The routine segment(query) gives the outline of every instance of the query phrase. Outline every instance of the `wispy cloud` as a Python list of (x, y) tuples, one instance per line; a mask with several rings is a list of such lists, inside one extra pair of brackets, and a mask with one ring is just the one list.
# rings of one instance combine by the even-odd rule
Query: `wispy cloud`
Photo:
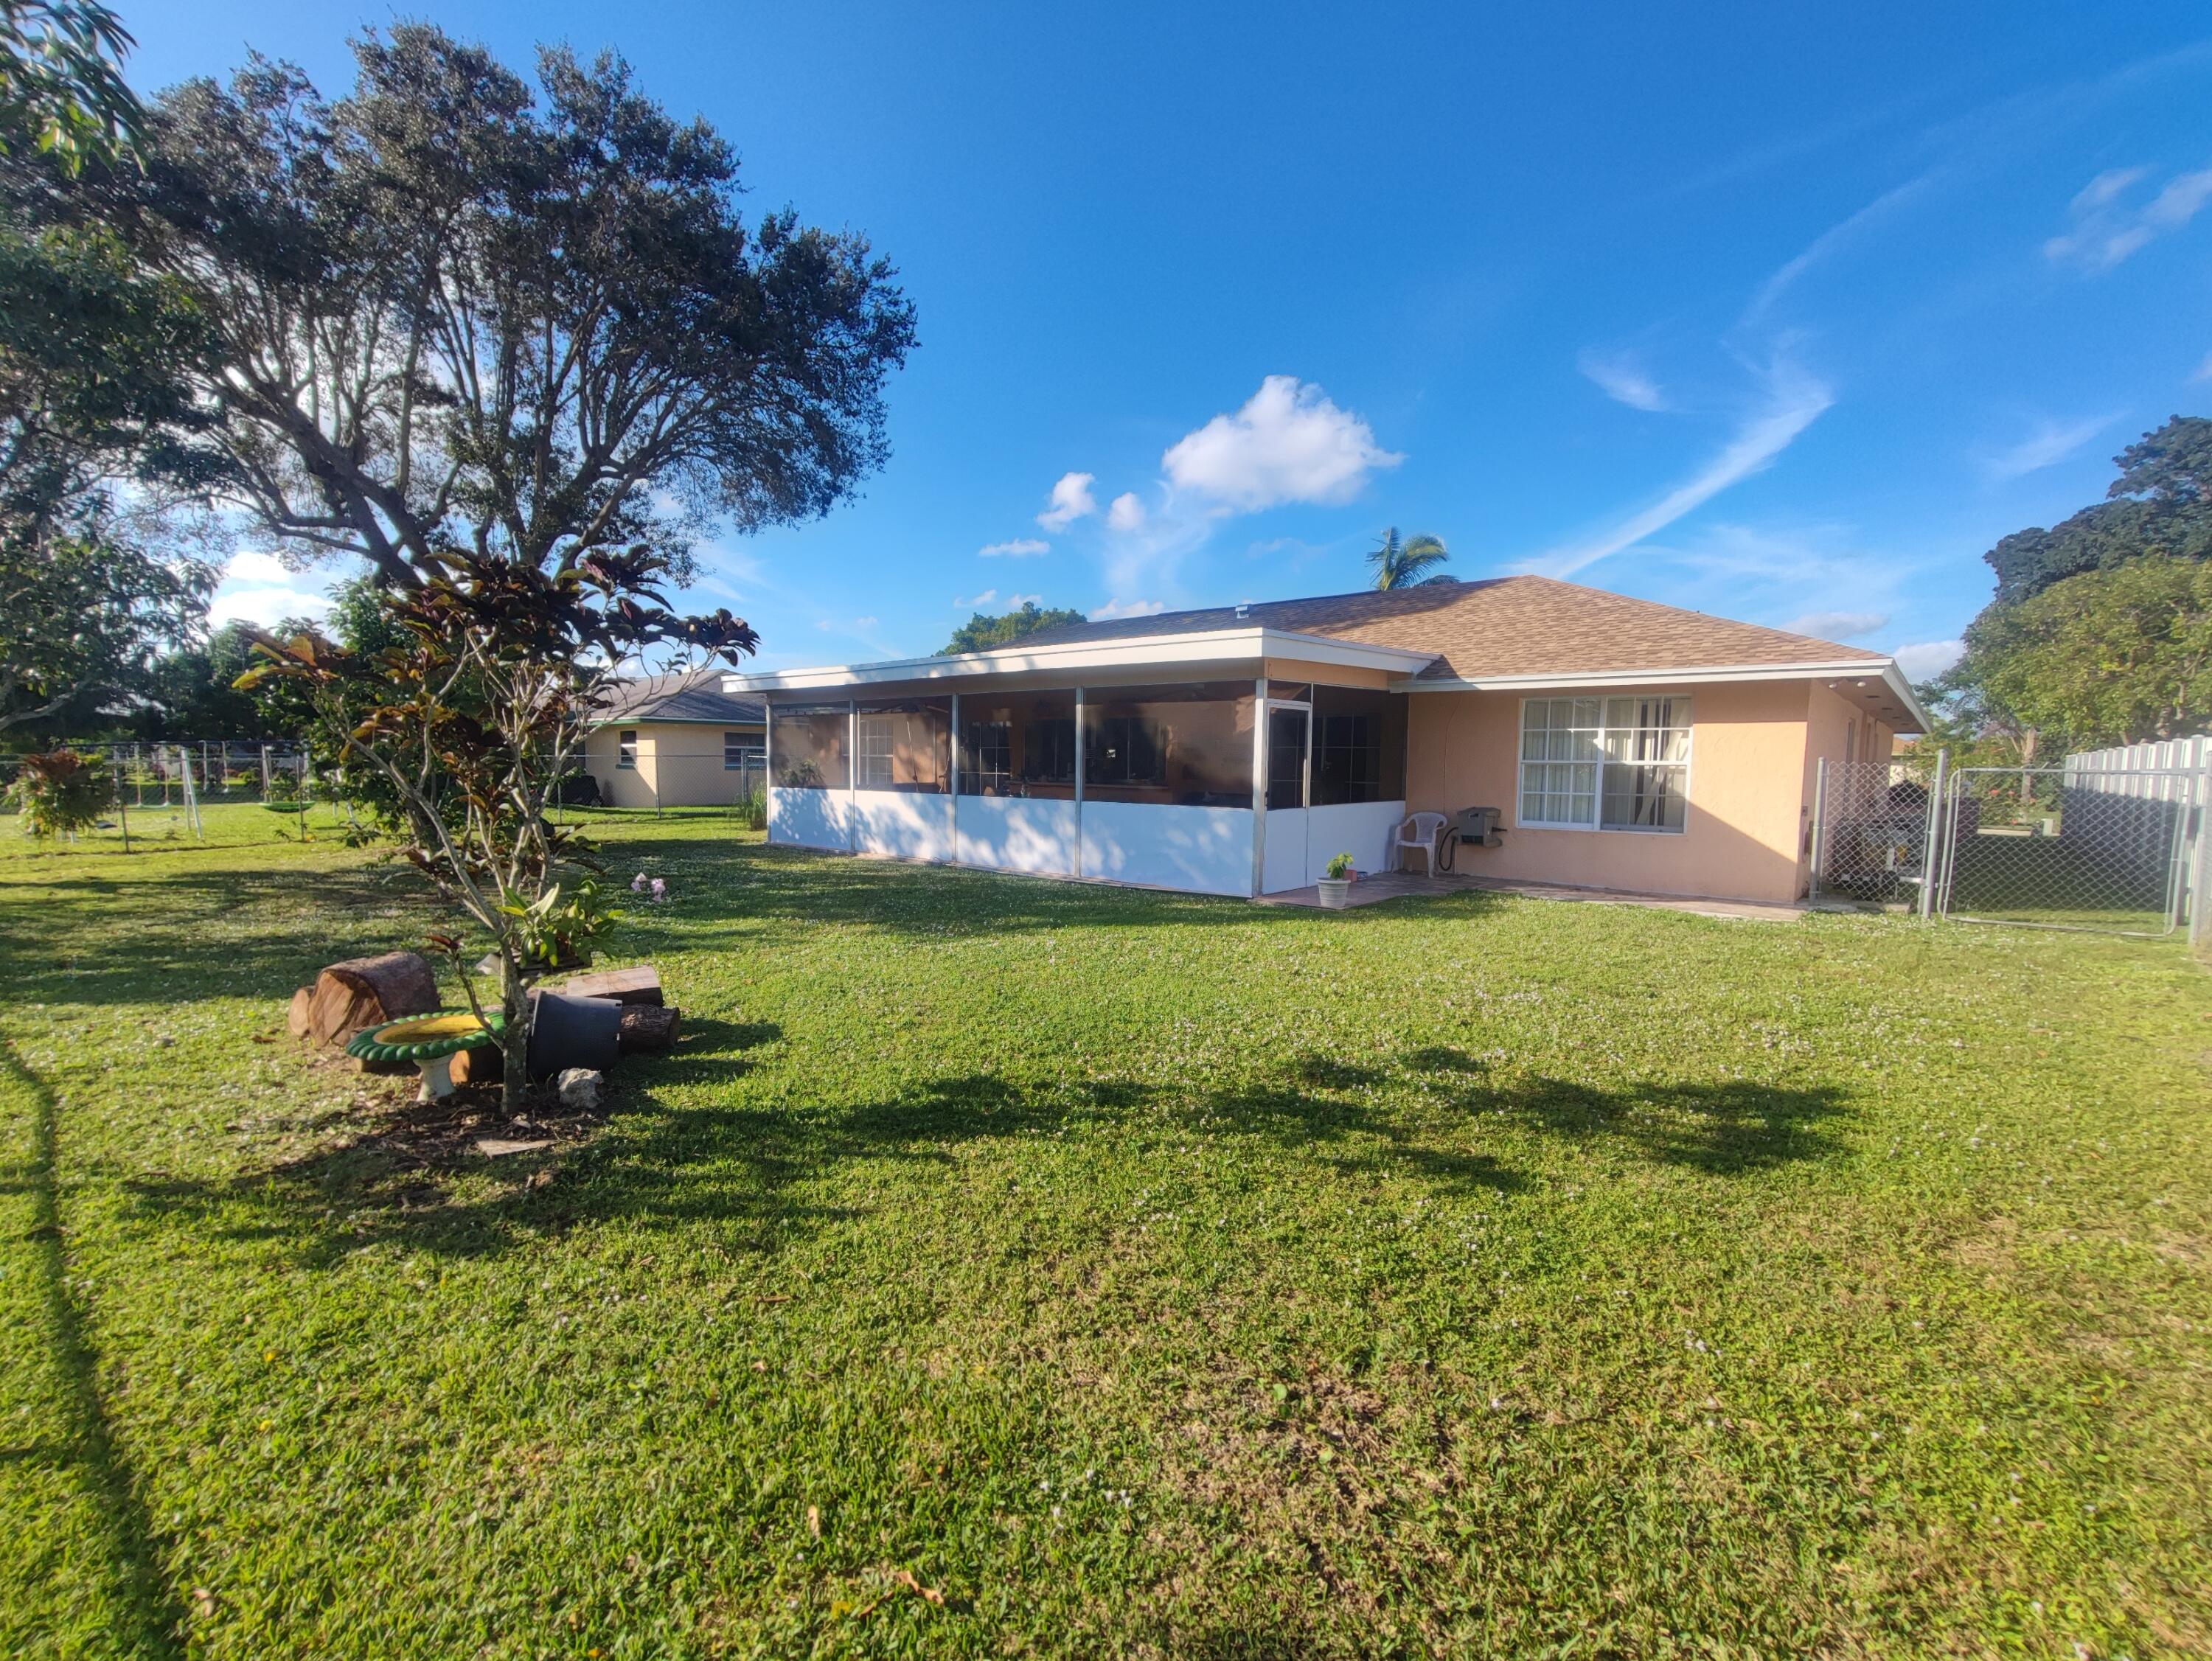
[(1109, 530), (1127, 533), (1140, 530), (1146, 523), (1146, 514), (1143, 503), (1134, 492), (1124, 492), (1111, 501), (1107, 511), (1106, 523)]
[(1634, 409), (1655, 413), (1669, 408), (1662, 389), (1631, 353), (1607, 354), (1586, 348), (1577, 359), (1581, 373), (1613, 399)]
[(998, 597), (997, 590), (994, 587), (985, 589), (972, 597), (961, 597), (957, 596), (951, 603), (955, 609), (980, 608), (995, 602)]
[(2045, 242), (2043, 252), (2049, 260), (2100, 272), (2117, 266), (2160, 235), (2185, 225), (2212, 200), (2212, 167), (2176, 174), (2147, 201), (2131, 206), (2127, 199), (2134, 187), (2150, 176), (2150, 168), (2140, 167), (2102, 172), (2073, 197), (2068, 208), (2069, 229)]
[(1948, 170), (1940, 166), (1889, 190), (1816, 237), (1802, 252), (1777, 269), (1755, 291), (1741, 320), (1738, 327), (1754, 330), (1763, 324), (1783, 297), (1807, 274), (1876, 225), (1929, 191)]
[(1050, 543), (1042, 539), (1031, 538), (1017, 538), (985, 545), (977, 550), (979, 557), (1032, 557), (1049, 552)]
[(1018, 609), (1026, 604), (1041, 603), (1043, 597), (1041, 593), (1025, 594), (1015, 592), (1007, 595), (1006, 603), (1010, 609)]
[(1980, 465), (1986, 476), (1993, 482), (2007, 482), (2066, 460), (2117, 421), (2124, 412), (2115, 411), (2069, 424), (2041, 420), (2034, 430), (2021, 440), (1982, 456)]
[(1139, 599), (1126, 602), (1116, 597), (1087, 614), (1094, 621), (1146, 616), (1159, 614), (1166, 609), (1164, 603), (1158, 600)]
[(1569, 576), (1645, 540), (1733, 485), (1771, 464), (1834, 401), (1831, 387), (1778, 356), (1765, 372), (1765, 397), (1759, 408), (1745, 419), (1726, 445), (1695, 473), (1650, 504), (1586, 541), (1561, 549), (1532, 563), (1534, 569), (1557, 577)]
[(1258, 391), (1235, 412), (1217, 415), (1170, 447), (1162, 458), (1163, 472), (1176, 490), (1231, 511), (1253, 512), (1293, 503), (1340, 505), (1355, 497), (1374, 472), (1398, 466), (1404, 457), (1382, 449), (1366, 421), (1336, 406), (1318, 386), (1301, 383), (1294, 375), (1266, 376)]
[(1940, 676), (1959, 662), (1965, 653), (1964, 641), (1958, 638), (1901, 645), (1890, 653), (1908, 681), (1919, 683)]
[(2212, 380), (2212, 354), (2209, 352), (2191, 377), (2191, 381), (2203, 381)]
[(1779, 625), (1784, 631), (1820, 639), (1844, 641), (1873, 633), (1885, 627), (1891, 621), (1888, 612), (1820, 610), (1804, 614)]
[[(1054, 533), (1063, 530), (1071, 524), (1097, 511), (1092, 488), (1096, 476), (1091, 473), (1073, 471), (1064, 474), (1051, 488), (1048, 508), (1035, 516), (1037, 524)], [(1009, 545), (1001, 545), (1001, 552)]]

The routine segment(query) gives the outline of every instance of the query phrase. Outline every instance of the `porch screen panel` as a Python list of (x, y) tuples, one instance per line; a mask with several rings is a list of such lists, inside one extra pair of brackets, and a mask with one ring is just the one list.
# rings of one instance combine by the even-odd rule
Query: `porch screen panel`
[(860, 789), (920, 794), (946, 794), (950, 789), (951, 701), (949, 698), (918, 699), (862, 700), (857, 712), (857, 783)]
[(959, 792), (965, 795), (1073, 801), (1075, 792), (1075, 703), (1073, 691), (1035, 694), (963, 694), (961, 699)]
[(1404, 695), (1376, 691), (1316, 685), (1313, 691), (1314, 751), (1310, 800), (1315, 806), (1401, 800), (1405, 791), (1406, 713)]
[(778, 788), (844, 790), (852, 783), (848, 746), (849, 712), (847, 704), (772, 705), (769, 714), (774, 783)]
[(1087, 800), (1249, 809), (1253, 805), (1254, 732), (1256, 703), (1249, 680), (1085, 689), (1085, 793)]

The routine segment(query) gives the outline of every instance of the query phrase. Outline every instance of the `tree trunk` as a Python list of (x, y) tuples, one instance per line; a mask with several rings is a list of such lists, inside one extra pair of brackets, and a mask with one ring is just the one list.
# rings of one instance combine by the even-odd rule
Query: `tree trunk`
[(512, 949), (503, 946), (501, 952), (502, 1004), (506, 1023), (501, 1040), (502, 1058), (501, 1104), (503, 1114), (512, 1119), (521, 1108), (528, 1085), (527, 1070), (529, 1014), (527, 989)]
[(398, 952), (332, 965), (319, 973), (305, 1009), (306, 1035), (319, 1046), (341, 1044), (362, 1028), (437, 1009), (439, 997), (434, 972), (426, 959), (412, 952)]

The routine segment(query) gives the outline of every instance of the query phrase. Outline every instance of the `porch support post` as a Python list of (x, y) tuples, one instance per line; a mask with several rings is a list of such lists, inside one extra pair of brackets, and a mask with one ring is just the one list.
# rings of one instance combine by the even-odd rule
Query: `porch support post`
[(1074, 688), (1074, 710), (1073, 783), (1076, 830), (1073, 874), (1079, 878), (1085, 876), (1085, 838), (1084, 834), (1085, 761), (1085, 689), (1079, 685)]
[(1811, 840), (1808, 897), (1816, 898), (1820, 895), (1824, 845), (1828, 766), (1827, 759), (1824, 756), (1817, 759)]
[(773, 843), (774, 794), (772, 738), (773, 731), (773, 714), (772, 694), (763, 689), (762, 694), (763, 715), (763, 797), (766, 825), (763, 834), (767, 841)]
[(848, 852), (857, 852), (858, 788), (857, 697), (848, 699)]
[(1255, 683), (1255, 731), (1252, 777), (1252, 809), (1254, 828), (1250, 895), (1256, 898), (1263, 892), (1266, 828), (1267, 812), (1266, 794), (1268, 715), (1267, 695), (1268, 685), (1264, 659)]
[(950, 817), (951, 852), (946, 864), (959, 864), (958, 815), (961, 755), (960, 696), (956, 689), (951, 695), (951, 715), (949, 787), (951, 792)]
[(1937, 852), (1942, 819), (1942, 803), (1948, 785), (1948, 749), (1940, 749), (1937, 754), (1936, 766), (1929, 800), (1919, 906), (1919, 914), (1924, 920), (1934, 916), (1934, 890), (1937, 862)]

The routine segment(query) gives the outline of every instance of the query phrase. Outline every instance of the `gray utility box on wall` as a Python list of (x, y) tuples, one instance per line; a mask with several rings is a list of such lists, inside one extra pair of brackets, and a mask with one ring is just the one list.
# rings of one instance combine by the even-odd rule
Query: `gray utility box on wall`
[(1453, 832), (1462, 843), (1494, 848), (1502, 846), (1503, 834), (1498, 827), (1503, 810), (1494, 807), (1472, 807), (1461, 810), (1456, 818)]

